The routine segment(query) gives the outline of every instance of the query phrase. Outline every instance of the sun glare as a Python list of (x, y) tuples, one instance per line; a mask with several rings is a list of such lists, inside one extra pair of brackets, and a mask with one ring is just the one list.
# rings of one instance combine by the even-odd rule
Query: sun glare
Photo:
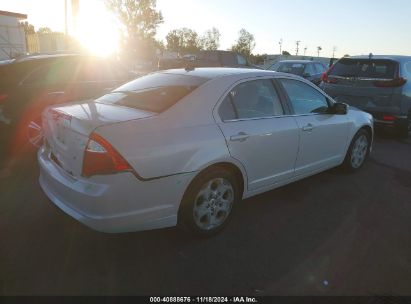
[(83, 47), (92, 53), (96, 55), (105, 57), (113, 54), (118, 51), (119, 41), (119, 26), (114, 17), (104, 6), (87, 6), (88, 1), (83, 1), (75, 29), (75, 35)]

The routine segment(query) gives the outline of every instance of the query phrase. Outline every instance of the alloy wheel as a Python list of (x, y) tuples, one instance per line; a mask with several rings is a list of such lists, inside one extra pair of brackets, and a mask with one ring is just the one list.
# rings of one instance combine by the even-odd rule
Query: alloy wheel
[(234, 200), (234, 190), (232, 184), (226, 178), (214, 178), (203, 185), (195, 198), (193, 213), (195, 223), (201, 230), (211, 230), (217, 228), (223, 224), (231, 212)]
[(352, 167), (356, 169), (360, 167), (364, 162), (366, 158), (368, 151), (368, 147), (369, 145), (367, 137), (363, 134), (362, 135), (358, 137), (354, 143), (351, 153), (351, 163)]

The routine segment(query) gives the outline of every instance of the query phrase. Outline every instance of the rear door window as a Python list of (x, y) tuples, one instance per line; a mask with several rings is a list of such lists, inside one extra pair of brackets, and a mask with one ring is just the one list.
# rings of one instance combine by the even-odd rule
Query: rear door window
[(398, 68), (398, 63), (394, 61), (390, 60), (378, 59), (342, 59), (337, 62), (331, 70), (328, 76), (335, 76), (351, 78), (351, 77), (356, 78), (385, 79), (394, 79)]
[(255, 80), (242, 83), (238, 85), (233, 89), (232, 89), (223, 101), (219, 109), (219, 113), (222, 120), (225, 121), (235, 119), (263, 118), (283, 115), (284, 113), (279, 97), (273, 85), (272, 81), (268, 79), (262, 80)]

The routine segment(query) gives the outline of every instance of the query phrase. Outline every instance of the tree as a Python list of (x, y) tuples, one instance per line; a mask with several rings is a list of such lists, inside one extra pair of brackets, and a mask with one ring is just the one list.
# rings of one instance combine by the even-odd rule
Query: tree
[(176, 29), (172, 30), (166, 35), (167, 47), (168, 50), (174, 51), (182, 53), (194, 53), (202, 49), (202, 48), (198, 34), (194, 30), (186, 28), (182, 28), (180, 29)]
[(30, 34), (35, 34), (35, 30), (33, 25), (28, 23), (27, 21), (23, 22), (20, 22), (20, 26), (22, 26), (26, 36)]
[(124, 35), (125, 41), (124, 42), (127, 47), (133, 51), (141, 52), (151, 54), (155, 46), (155, 41), (154, 37), (156, 34), (157, 28), (163, 21), (163, 17), (160, 11), (156, 11), (156, 0), (105, 0), (108, 8), (116, 14), (120, 21), (126, 27), (126, 35)]
[(219, 48), (220, 44), (220, 39), (221, 35), (218, 29), (214, 27), (211, 29), (207, 30), (204, 34), (200, 39), (200, 42), (202, 49), (207, 50), (216, 50)]
[(282, 55), (287, 56), (291, 56), (291, 54), (287, 51), (282, 51)]
[(247, 58), (250, 58), (251, 53), (255, 46), (255, 39), (253, 35), (244, 29), (239, 30), (239, 37), (235, 44), (231, 47), (231, 50), (235, 52), (239, 53), (243, 55)]
[(46, 27), (40, 27), (37, 32), (37, 33), (42, 34), (48, 34), (52, 33), (52, 30), (50, 28)]

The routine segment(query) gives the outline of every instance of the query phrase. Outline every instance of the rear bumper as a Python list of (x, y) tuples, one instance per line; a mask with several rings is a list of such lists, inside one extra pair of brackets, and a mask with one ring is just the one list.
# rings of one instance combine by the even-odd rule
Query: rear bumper
[(147, 182), (142, 182), (136, 179), (132, 174), (128, 173), (106, 176), (99, 176), (93, 179), (76, 179), (70, 176), (50, 159), (45, 149), (41, 148), (38, 153), (38, 159), (40, 167), (40, 185), (43, 191), (54, 204), (66, 213), (77, 220), (95, 230), (110, 233), (126, 232), (162, 228), (176, 225), (178, 209), (184, 192), (191, 179), (191, 175), (178, 175)]
[[(411, 121), (411, 115), (408, 116), (404, 115), (394, 115), (390, 113), (378, 112), (374, 112), (370, 114), (372, 114), (374, 118), (375, 127), (380, 128), (402, 129), (408, 128), (410, 127)], [(387, 120), (384, 116), (388, 116), (393, 117), (392, 121), (391, 119)]]

